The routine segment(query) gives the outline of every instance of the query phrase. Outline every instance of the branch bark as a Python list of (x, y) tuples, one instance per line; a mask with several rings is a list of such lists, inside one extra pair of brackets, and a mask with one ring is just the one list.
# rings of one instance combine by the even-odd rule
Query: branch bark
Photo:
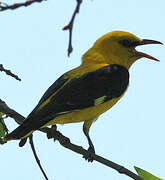
[(25, 7), (29, 6), (34, 3), (37, 2), (39, 3), (45, 0), (27, 0), (27, 1), (20, 3), (15, 3), (11, 5), (6, 4), (8, 3), (0, 2), (0, 11), (11, 10), (17, 9), (17, 8), (25, 6), (23, 7)]
[[(82, 155), (87, 155), (88, 153), (89, 152), (80, 146), (74, 144), (70, 142), (69, 138), (66, 137), (61, 134), (60, 132), (53, 128), (50, 128), (46, 127), (38, 130), (47, 134), (51, 134), (51, 137), (59, 141), (60, 144), (64, 147), (71, 150), (72, 151)], [(135, 180), (143, 180), (143, 179), (133, 172), (129, 170), (123, 166), (120, 165), (107, 159), (100, 156), (96, 154), (94, 154), (92, 155), (94, 160), (111, 168), (117, 171), (122, 174), (126, 175)], [(0, 112), (2, 112), (7, 115), (15, 119), (17, 121), (15, 122), (21, 123), (25, 118), (20, 114), (14, 110), (8, 107), (6, 103), (4, 101), (0, 100)]]
[(48, 180), (48, 178), (45, 172), (42, 167), (39, 159), (37, 155), (33, 141), (33, 137), (32, 133), (29, 137), (29, 141), (33, 154), (38, 165), (45, 179)]
[[(82, 0), (76, 0), (77, 2), (77, 4), (72, 16), (70, 22), (69, 21), (68, 25), (64, 26), (63, 29), (64, 30), (69, 30), (69, 37), (68, 50), (67, 50), (68, 52), (68, 56), (70, 56), (70, 55), (73, 50), (72, 43), (72, 36), (73, 26), (75, 19), (76, 15), (79, 13), (81, 2), (82, 4)], [(27, 0), (27, 1), (20, 3), (15, 3), (10, 5), (6, 3), (2, 2), (0, 2), (0, 11), (10, 10), (14, 10), (16, 9), (24, 6), (25, 7), (32, 5), (32, 4), (37, 2), (40, 3), (46, 0)]]
[(9, 70), (5, 69), (1, 63), (0, 66), (0, 71), (3, 72), (4, 72), (8, 75), (14, 78), (19, 81), (21, 81), (21, 79), (16, 75)]
[(25, 117), (20, 114), (14, 110), (10, 108), (9, 107), (5, 102), (0, 99), (0, 112), (1, 112), (12, 118), (19, 124), (24, 121)]
[(64, 26), (63, 29), (64, 30), (69, 30), (69, 38), (68, 51), (68, 55), (69, 57), (72, 51), (73, 51), (72, 42), (72, 34), (73, 26), (76, 15), (77, 14), (79, 13), (81, 2), (82, 4), (82, 0), (77, 0), (77, 5), (74, 11), (71, 19), (68, 25)]

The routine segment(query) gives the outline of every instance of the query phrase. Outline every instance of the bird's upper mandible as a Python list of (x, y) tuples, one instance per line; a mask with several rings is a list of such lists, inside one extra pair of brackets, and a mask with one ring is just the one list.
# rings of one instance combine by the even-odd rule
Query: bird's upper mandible
[(114, 31), (108, 33), (104, 35), (95, 42), (93, 46), (83, 57), (83, 62), (90, 63), (90, 61), (94, 61), (96, 64), (96, 61), (109, 64), (109, 65), (114, 64), (118, 64), (123, 66), (129, 69), (132, 64), (137, 60), (143, 57), (154, 60), (158, 61), (158, 59), (147, 54), (142, 52), (139, 52), (135, 49), (137, 46), (149, 44), (162, 44), (162, 43), (158, 41), (145, 39), (141, 39), (136, 36), (135, 35), (128, 32), (120, 31)]

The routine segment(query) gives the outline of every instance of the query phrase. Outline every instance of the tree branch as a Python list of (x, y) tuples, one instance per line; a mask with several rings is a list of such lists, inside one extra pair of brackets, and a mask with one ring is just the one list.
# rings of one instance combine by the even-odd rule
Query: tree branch
[(33, 154), (38, 165), (42, 173), (46, 180), (48, 180), (48, 178), (42, 167), (39, 159), (36, 152), (33, 141), (33, 137), (32, 133), (29, 137), (29, 141)]
[(31, 5), (32, 4), (36, 2), (40, 3), (41, 2), (45, 0), (27, 0), (26, 2), (20, 3), (15, 3), (11, 5), (6, 4), (8, 3), (0, 2), (0, 11), (11, 10), (17, 9), (17, 8), (25, 6), (26, 7)]
[[(58, 131), (57, 130), (46, 127), (39, 130), (47, 134), (51, 134), (54, 139), (59, 141), (60, 144), (64, 147), (71, 150), (71, 151), (75, 152), (84, 156), (88, 155), (88, 151), (83, 148), (80, 146), (74, 144), (70, 142), (69, 138), (68, 138), (63, 135)], [(100, 156), (96, 154), (92, 154), (93, 159), (98, 162), (107, 166), (119, 172), (120, 173), (128, 176), (135, 180), (144, 180), (136, 174), (126, 168), (125, 167), (111, 161)]]
[(5, 69), (1, 63), (0, 65), (0, 69), (1, 73), (2, 71), (6, 73), (8, 75), (16, 79), (17, 80), (21, 81), (21, 80), (18, 76), (14, 74), (9, 70)]
[(12, 118), (19, 124), (22, 122), (23, 122), (24, 118), (25, 119), (22, 115), (18, 113), (14, 110), (8, 107), (8, 106), (5, 102), (0, 99), (0, 112), (2, 112), (2, 113), (7, 115), (8, 116)]
[(77, 5), (75, 9), (71, 19), (68, 25), (67, 25), (63, 27), (63, 30), (69, 30), (69, 37), (68, 52), (68, 56), (70, 56), (70, 54), (73, 50), (72, 43), (72, 34), (73, 26), (76, 15), (77, 14), (79, 13), (81, 2), (82, 4), (82, 0), (77, 0)]
[[(58, 140), (62, 146), (73, 151), (74, 152), (78, 153), (82, 155), (87, 155), (88, 153), (88, 151), (81, 147), (71, 143), (69, 139), (70, 138), (68, 138), (64, 136), (58, 131), (54, 128), (50, 128), (46, 127), (38, 130), (45, 133), (48, 135), (52, 134), (51, 135), (51, 137)], [(122, 174), (124, 174), (135, 180), (144, 180), (136, 174), (124, 167), (120, 165), (102, 157), (96, 154), (94, 154), (92, 155), (94, 160), (111, 168), (117, 171)], [(0, 100), (0, 112), (2, 112), (7, 115), (15, 119), (18, 123), (22, 122), (25, 118), (21, 115), (12, 109), (8, 107), (6, 103), (4, 101)]]
[[(82, 0), (76, 0), (77, 2), (77, 4), (72, 16), (70, 22), (69, 21), (68, 25), (64, 26), (63, 29), (64, 30), (69, 30), (69, 36), (68, 51), (67, 49), (68, 53), (68, 55), (69, 57), (72, 51), (73, 51), (72, 42), (72, 36), (73, 26), (76, 15), (77, 14), (79, 13), (81, 2), (82, 4)], [(47, 1), (45, 0), (27, 0), (27, 1), (20, 3), (15, 3), (10, 5), (6, 4), (8, 3), (0, 2), (0, 11), (11, 10), (13, 10), (24, 6), (25, 7), (29, 6), (34, 3), (36, 2), (41, 3), (43, 1)]]

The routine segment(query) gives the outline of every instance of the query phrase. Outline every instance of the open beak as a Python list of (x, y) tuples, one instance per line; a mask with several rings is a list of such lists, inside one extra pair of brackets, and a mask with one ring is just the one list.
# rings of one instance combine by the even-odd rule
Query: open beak
[[(142, 45), (155, 44), (164, 44), (158, 41), (145, 39), (142, 39), (141, 43), (138, 45)], [(152, 56), (142, 52), (139, 52), (135, 50), (137, 55), (141, 57), (144, 57), (152, 60), (159, 61), (158, 59)]]

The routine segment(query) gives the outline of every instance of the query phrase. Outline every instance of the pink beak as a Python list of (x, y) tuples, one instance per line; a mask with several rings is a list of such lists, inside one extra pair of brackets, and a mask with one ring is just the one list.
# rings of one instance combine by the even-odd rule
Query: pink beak
[[(142, 45), (155, 44), (164, 44), (158, 41), (145, 39), (142, 39), (141, 43), (138, 45)], [(159, 61), (158, 59), (152, 56), (145, 53), (136, 51), (136, 53), (142, 57), (145, 57), (152, 60)]]

